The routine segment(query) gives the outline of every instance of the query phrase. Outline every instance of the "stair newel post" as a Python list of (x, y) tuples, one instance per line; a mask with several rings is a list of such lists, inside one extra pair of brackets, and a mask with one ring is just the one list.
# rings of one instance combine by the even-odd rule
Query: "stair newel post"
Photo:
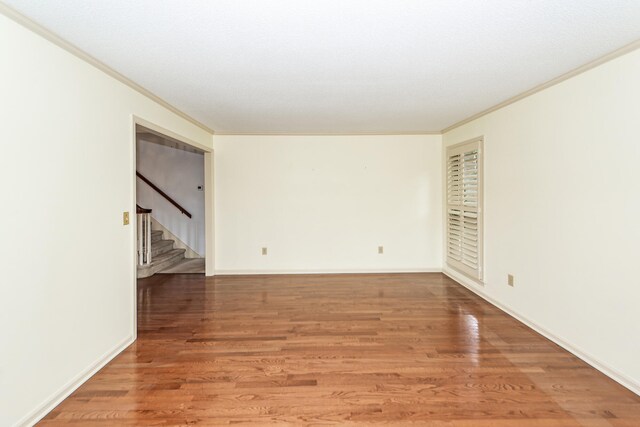
[(146, 264), (150, 264), (152, 255), (151, 252), (151, 223), (150, 218), (151, 218), (149, 213), (145, 213), (147, 214), (144, 214), (146, 223), (146, 231), (147, 229), (146, 238)]
[(142, 238), (144, 232), (143, 225), (142, 215), (138, 213), (136, 216), (137, 222), (137, 232), (136, 236), (137, 240), (137, 257), (138, 265), (144, 265), (143, 239)]
[(141, 266), (147, 265), (151, 263), (151, 222), (150, 209), (145, 209), (137, 206), (137, 245), (138, 265)]

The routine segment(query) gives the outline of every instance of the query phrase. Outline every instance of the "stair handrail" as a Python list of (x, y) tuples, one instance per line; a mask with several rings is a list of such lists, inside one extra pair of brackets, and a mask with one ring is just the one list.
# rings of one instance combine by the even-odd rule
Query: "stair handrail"
[(152, 209), (150, 209), (144, 208), (139, 205), (136, 204), (137, 214), (143, 214), (152, 213)]
[(178, 209), (178, 210), (189, 218), (193, 218), (191, 214), (179, 204), (154, 184), (148, 179), (140, 173), (141, 172), (136, 171), (136, 175), (144, 182), (157, 192)]

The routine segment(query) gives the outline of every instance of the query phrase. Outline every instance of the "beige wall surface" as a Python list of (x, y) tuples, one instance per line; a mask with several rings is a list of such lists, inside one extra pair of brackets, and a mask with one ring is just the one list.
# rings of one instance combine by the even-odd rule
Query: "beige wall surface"
[[(455, 129), (443, 135), (361, 136), (215, 136), (0, 14), (0, 112), (2, 227), (0, 298), (0, 426), (34, 422), (92, 372), (134, 339), (135, 263), (134, 226), (122, 226), (122, 211), (135, 212), (135, 155), (133, 125), (134, 115), (209, 149), (215, 144), (216, 154), (205, 154), (205, 162), (214, 164), (214, 177), (206, 170), (205, 186), (215, 184), (215, 201), (208, 192), (208, 203), (215, 206), (216, 273), (426, 271), (443, 268), (443, 147), (484, 135), (485, 217), (485, 283), (482, 287), (458, 276), (467, 286), (523, 319), (636, 391), (640, 391), (640, 323), (637, 318), (640, 287), (636, 272), (640, 234), (640, 182), (637, 177), (640, 100), (640, 51), (635, 51)], [(212, 239), (207, 242), (207, 259), (214, 257)], [(507, 287), (507, 274), (515, 275), (515, 287)], [(384, 245), (384, 255), (377, 254), (378, 245)], [(206, 211), (210, 226), (214, 211)]]
[[(441, 225), (442, 211), (441, 140), (440, 135), (387, 136), (227, 136), (215, 135), (216, 270), (217, 274), (254, 273), (407, 271), (441, 270), (442, 262)], [(384, 246), (384, 255), (377, 254), (379, 245)], [(269, 248), (266, 256), (261, 255), (261, 247)]]
[[(134, 339), (134, 239), (135, 205), (133, 114), (207, 147), (213, 143), (210, 134), (78, 58), (0, 14), (0, 139), (2, 146), (0, 165), (2, 244), (0, 251), (2, 274), (0, 288), (0, 426), (33, 422), (98, 366)], [(122, 211), (132, 212), (132, 225), (122, 226)]]
[[(640, 283), (637, 272), (640, 235), (640, 181), (637, 176), (640, 156), (640, 51), (635, 51), (591, 70), (446, 133), (443, 137), (446, 146), (484, 135), (485, 257), (485, 286), (481, 287), (466, 281), (469, 286), (547, 334), (563, 345), (636, 391), (640, 391), (640, 319), (639, 315)], [(515, 287), (507, 286), (507, 274), (515, 275)]]

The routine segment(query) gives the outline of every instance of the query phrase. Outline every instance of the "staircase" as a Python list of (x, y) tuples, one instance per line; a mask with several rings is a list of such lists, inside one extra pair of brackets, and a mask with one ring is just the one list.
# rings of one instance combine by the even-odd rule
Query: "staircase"
[[(175, 240), (165, 240), (163, 237), (163, 231), (157, 230), (153, 230), (151, 224), (151, 215), (152, 209), (144, 208), (136, 204), (137, 234), (137, 255), (138, 260), (137, 271), (137, 278), (145, 278), (172, 268), (185, 262), (185, 249), (180, 249), (174, 248)], [(173, 205), (183, 214), (189, 218), (193, 216), (179, 204), (137, 170), (135, 175)]]
[(163, 237), (163, 232), (159, 230), (151, 231), (151, 263), (146, 265), (138, 265), (137, 270), (137, 276), (139, 279), (148, 277), (154, 274), (170, 268), (182, 262), (185, 258), (185, 249), (180, 249), (174, 248), (174, 240), (165, 240)]

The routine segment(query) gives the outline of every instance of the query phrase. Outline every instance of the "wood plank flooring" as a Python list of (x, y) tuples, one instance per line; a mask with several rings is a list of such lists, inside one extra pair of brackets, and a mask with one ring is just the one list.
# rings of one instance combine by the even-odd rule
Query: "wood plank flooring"
[(411, 425), (488, 427), (640, 426), (640, 398), (441, 274), (382, 274), (378, 275), (251, 276), (206, 278), (198, 275), (158, 275), (140, 281), (138, 295), (139, 339), (43, 419), (42, 425), (274, 425)]

